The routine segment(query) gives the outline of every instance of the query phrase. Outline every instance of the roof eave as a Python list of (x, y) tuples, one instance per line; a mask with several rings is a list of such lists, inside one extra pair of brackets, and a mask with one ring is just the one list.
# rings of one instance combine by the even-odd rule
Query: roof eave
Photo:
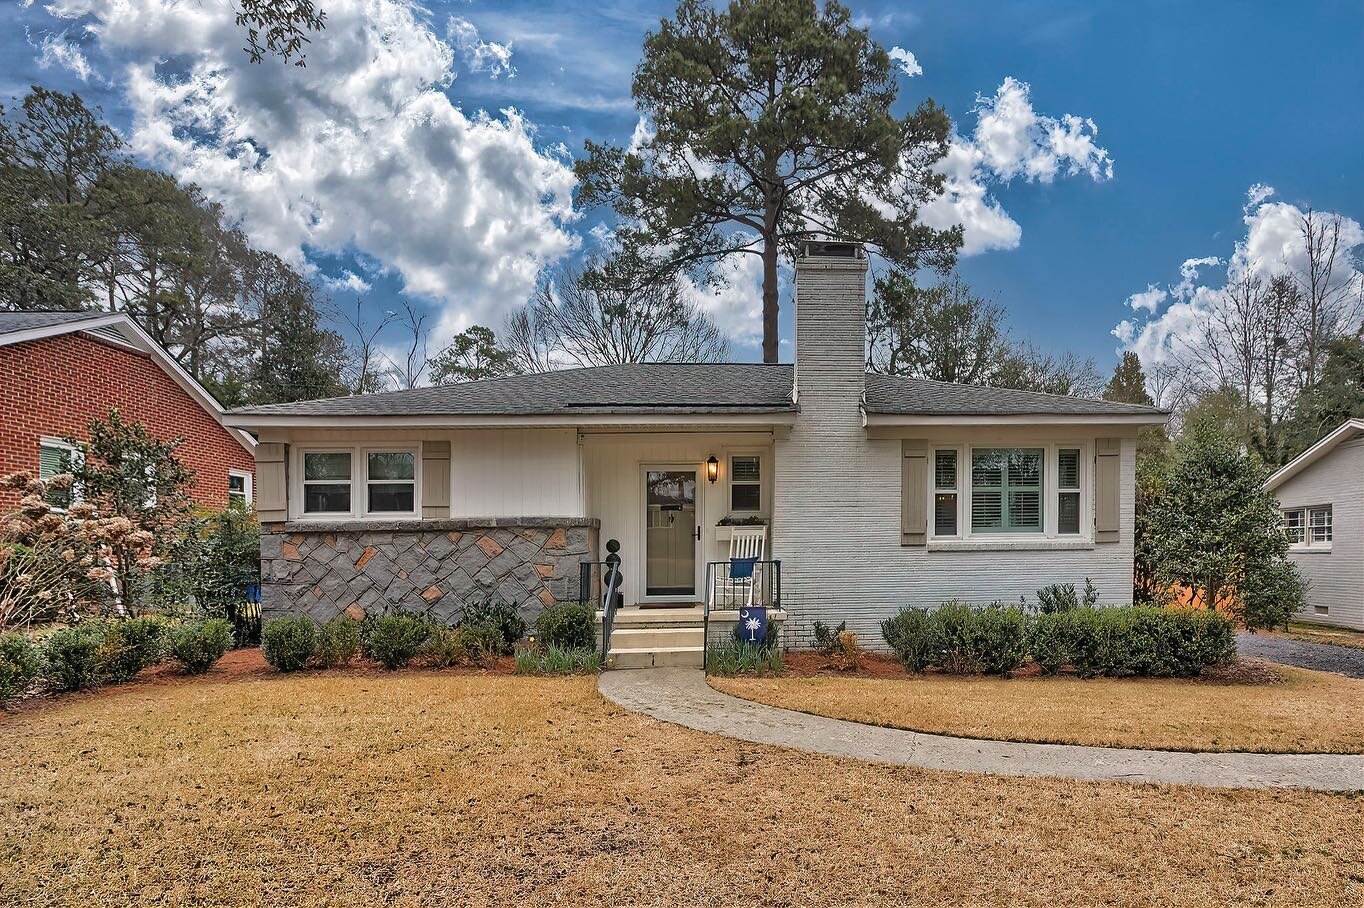
[(1350, 419), (1275, 472), (1265, 481), (1265, 489), (1272, 492), (1325, 456), (1340, 444), (1357, 433), (1364, 433), (1364, 419)]
[(674, 410), (651, 412), (616, 412), (565, 414), (341, 415), (254, 414), (230, 413), (225, 418), (226, 424), (243, 429), (298, 428), (365, 429), (370, 428), (551, 428), (558, 427), (656, 425), (663, 419), (672, 425), (696, 426), (705, 425), (792, 425), (797, 413), (790, 409), (735, 412), (689, 412)]
[(1002, 425), (1164, 425), (1170, 417), (1164, 413), (1107, 413), (1085, 414), (1028, 413), (1016, 414), (966, 413), (889, 413), (870, 411), (864, 416), (866, 426)]

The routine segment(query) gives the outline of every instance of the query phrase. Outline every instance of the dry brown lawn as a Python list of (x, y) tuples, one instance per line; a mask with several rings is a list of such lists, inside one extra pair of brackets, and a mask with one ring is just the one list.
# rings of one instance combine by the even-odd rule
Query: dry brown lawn
[(1292, 621), (1286, 631), (1266, 633), (1314, 643), (1327, 643), (1357, 648), (1364, 648), (1364, 632), (1334, 626)]
[(714, 687), (740, 697), (801, 711), (877, 725), (975, 738), (1199, 751), (1315, 752), (1364, 753), (1364, 682), (1329, 673), (1274, 666), (1282, 681), (1266, 684), (1238, 684), (1172, 679), (1082, 679), (1071, 676), (1010, 679), (924, 675), (883, 679), (826, 674), (800, 678), (711, 678)]
[(289, 905), (888, 905), (1359, 905), (1364, 898), (1364, 800), (1323, 794), (1237, 791), (982, 777), (890, 767), (740, 744), (623, 713), (599, 698), (592, 681), (426, 672), (225, 678), (216, 672), (199, 681), (126, 687), (92, 696), (68, 697), (0, 719), (0, 905), (246, 904)]

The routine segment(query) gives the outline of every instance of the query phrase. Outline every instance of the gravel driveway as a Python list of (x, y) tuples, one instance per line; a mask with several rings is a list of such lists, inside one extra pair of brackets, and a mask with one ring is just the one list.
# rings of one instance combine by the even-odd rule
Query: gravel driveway
[(1354, 678), (1364, 678), (1364, 649), (1327, 644), (1305, 642), (1263, 634), (1243, 633), (1237, 634), (1237, 648), (1240, 655), (1265, 659), (1274, 662), (1309, 669), (1335, 672)]

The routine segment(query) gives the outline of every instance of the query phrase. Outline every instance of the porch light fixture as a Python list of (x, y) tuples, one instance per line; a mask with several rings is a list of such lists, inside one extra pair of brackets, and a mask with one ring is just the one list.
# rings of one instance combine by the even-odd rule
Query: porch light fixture
[(706, 461), (706, 473), (708, 482), (714, 484), (718, 478), (718, 461), (715, 455), (711, 454)]

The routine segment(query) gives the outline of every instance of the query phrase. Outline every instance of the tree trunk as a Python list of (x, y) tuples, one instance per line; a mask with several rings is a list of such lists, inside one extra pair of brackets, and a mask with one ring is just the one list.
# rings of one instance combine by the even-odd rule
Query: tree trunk
[(779, 343), (778, 312), (778, 242), (776, 236), (771, 236), (765, 240), (762, 256), (763, 264), (763, 363), (777, 363)]

